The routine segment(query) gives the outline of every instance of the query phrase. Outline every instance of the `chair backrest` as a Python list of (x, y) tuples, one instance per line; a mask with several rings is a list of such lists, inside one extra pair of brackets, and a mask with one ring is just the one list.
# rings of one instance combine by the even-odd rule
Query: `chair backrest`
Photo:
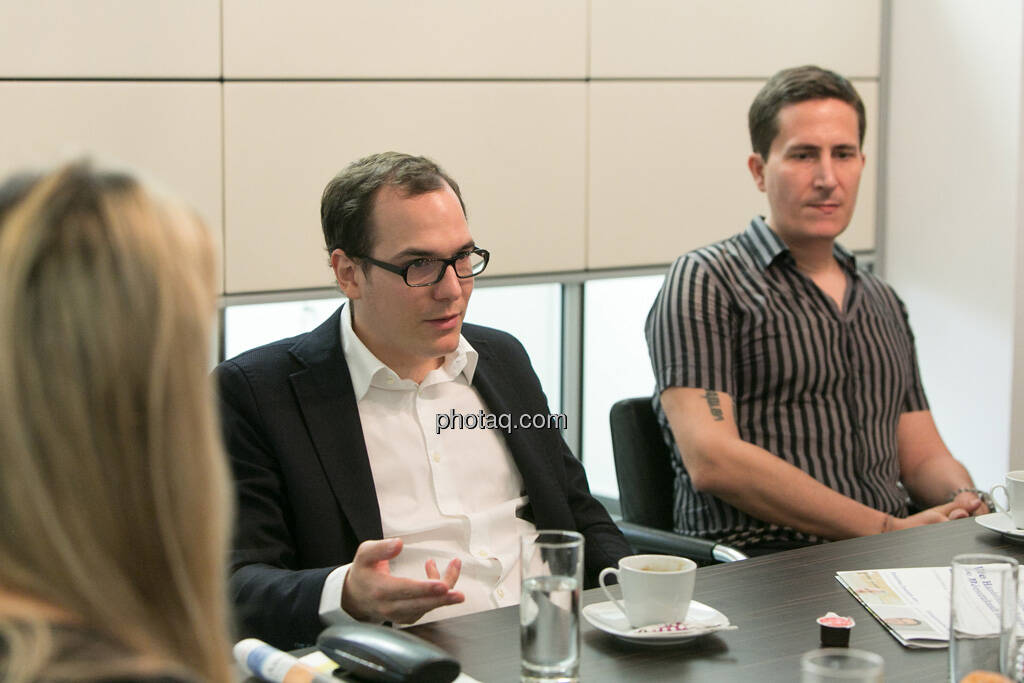
[(660, 427), (649, 397), (624, 399), (615, 403), (610, 410), (611, 435), (622, 517), (626, 521), (666, 530), (673, 529), (674, 483), (675, 476), (670, 460), (671, 454), (663, 439)]

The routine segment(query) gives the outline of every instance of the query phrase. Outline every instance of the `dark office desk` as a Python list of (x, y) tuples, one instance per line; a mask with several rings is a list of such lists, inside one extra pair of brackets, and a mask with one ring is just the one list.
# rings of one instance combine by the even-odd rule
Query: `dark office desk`
[[(621, 642), (582, 621), (581, 679), (587, 683), (605, 682), (678, 680), (709, 681), (798, 681), (800, 654), (818, 646), (818, 627), (814, 620), (829, 610), (856, 619), (850, 646), (876, 652), (885, 659), (886, 681), (946, 681), (948, 650), (911, 650), (902, 647), (834, 578), (835, 571), (848, 570), (948, 565), (955, 554), (970, 552), (995, 552), (1024, 560), (1024, 547), (982, 527), (971, 518), (926, 527), (822, 545), (698, 570), (695, 599), (721, 610), (740, 629), (707, 636), (678, 646), (644, 647)], [(484, 682), (519, 680), (518, 607), (509, 607), (414, 627), (410, 631), (445, 648), (460, 661), (466, 673)], [(598, 589), (584, 592), (584, 604), (606, 600)]]

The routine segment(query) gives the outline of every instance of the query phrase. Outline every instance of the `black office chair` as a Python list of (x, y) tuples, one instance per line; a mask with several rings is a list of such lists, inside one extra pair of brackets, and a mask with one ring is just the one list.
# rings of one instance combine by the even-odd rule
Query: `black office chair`
[(702, 564), (747, 559), (746, 555), (737, 549), (708, 540), (672, 532), (674, 495), (673, 486), (675, 475), (670, 462), (671, 453), (662, 436), (661, 429), (648, 397), (623, 399), (615, 403), (610, 410), (611, 434), (622, 518), (618, 525), (635, 550), (640, 553), (670, 554), (688, 557)]

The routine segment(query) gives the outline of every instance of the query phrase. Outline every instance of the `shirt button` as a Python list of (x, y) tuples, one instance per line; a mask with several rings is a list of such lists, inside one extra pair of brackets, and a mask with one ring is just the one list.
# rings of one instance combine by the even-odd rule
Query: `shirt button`
[(439, 463), (441, 461), (441, 457), (439, 453), (436, 452), (432, 454), (432, 458), (435, 463)]
[(478, 556), (484, 558), (488, 557), (489, 555), (486, 549), (480, 549), (476, 552)]
[(503, 598), (504, 597), (504, 593), (503, 589), (499, 588), (498, 588), (496, 592), (499, 598)]
[(385, 380), (388, 385), (392, 385), (396, 382), (395, 381), (393, 377), (389, 377)]

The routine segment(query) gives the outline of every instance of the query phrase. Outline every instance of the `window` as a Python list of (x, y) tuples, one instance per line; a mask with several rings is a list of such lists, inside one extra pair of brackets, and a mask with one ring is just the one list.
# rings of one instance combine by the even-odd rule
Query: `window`
[[(561, 284), (476, 287), (472, 295), (466, 321), (507, 331), (517, 337), (525, 346), (547, 396), (551, 410), (557, 412), (561, 410)], [(249, 349), (283, 338), (312, 330), (326, 319), (346, 299), (340, 296), (302, 301), (228, 305), (224, 313), (224, 358), (230, 358)]]
[(612, 452), (608, 412), (615, 401), (623, 398), (652, 395), (655, 384), (644, 335), (644, 326), (647, 314), (664, 280), (663, 275), (589, 280), (584, 285), (583, 368), (583, 404), (582, 445), (583, 459), (591, 489), (596, 495), (618, 499), (618, 490)]
[[(662, 283), (663, 274), (589, 280), (582, 284), (584, 295), (583, 318), (582, 407), (562, 405), (563, 284), (559, 282), (536, 284), (489, 286), (478, 284), (473, 293), (465, 321), (508, 331), (524, 344), (554, 413), (582, 411), (581, 447), (577, 455), (582, 454), (592, 490), (600, 496), (617, 500), (618, 496), (607, 415), (612, 404), (621, 398), (650, 395), (655, 387), (643, 333), (645, 317)], [(324, 294), (326, 298), (292, 302), (227, 305), (224, 314), (224, 349), (227, 358), (259, 345), (314, 329), (344, 301), (343, 297)]]
[(228, 305), (224, 312), (224, 358), (231, 358), (242, 352), (273, 341), (312, 330), (330, 316), (345, 299), (339, 295), (335, 297), (301, 301), (236, 305)]
[(503, 330), (515, 336), (525, 347), (547, 397), (550, 410), (555, 413), (562, 411), (561, 403), (562, 287), (558, 282), (544, 284), (499, 286), (477, 286), (472, 295), (466, 321)]

